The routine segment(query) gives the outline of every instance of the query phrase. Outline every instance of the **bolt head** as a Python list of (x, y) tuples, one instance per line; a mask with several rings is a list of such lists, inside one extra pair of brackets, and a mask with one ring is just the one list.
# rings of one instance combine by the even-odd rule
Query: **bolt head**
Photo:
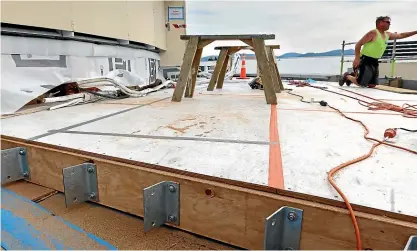
[(23, 172), (23, 176), (24, 178), (28, 178), (29, 176), (28, 172)]
[(96, 195), (94, 192), (91, 192), (89, 195), (90, 200), (91, 199), (95, 199)]
[(86, 170), (90, 173), (93, 173), (94, 172), (94, 168), (90, 167)]
[(25, 150), (21, 149), (20, 151), (19, 149), (19, 155), (25, 155), (26, 154)]
[(290, 212), (289, 214), (288, 212), (288, 218), (291, 222), (292, 221), (296, 220), (297, 216), (294, 212)]
[(168, 187), (170, 192), (175, 192), (176, 190), (176, 189), (173, 185), (169, 185), (169, 187)]
[(174, 222), (176, 220), (176, 216), (171, 214), (172, 215), (169, 215), (168, 219), (170, 222)]

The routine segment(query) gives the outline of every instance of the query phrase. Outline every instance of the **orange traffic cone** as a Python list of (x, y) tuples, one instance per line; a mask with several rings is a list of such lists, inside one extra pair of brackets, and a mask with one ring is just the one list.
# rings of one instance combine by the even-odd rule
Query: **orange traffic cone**
[(249, 79), (246, 75), (246, 69), (245, 54), (242, 54), (242, 60), (241, 58), (242, 62), (241, 67), (240, 77), (236, 78), (239, 79)]

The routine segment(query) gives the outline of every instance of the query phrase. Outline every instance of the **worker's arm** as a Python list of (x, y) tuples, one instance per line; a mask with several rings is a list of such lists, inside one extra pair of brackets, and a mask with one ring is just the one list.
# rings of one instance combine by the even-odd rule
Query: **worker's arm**
[(356, 68), (359, 66), (360, 60), (360, 54), (361, 48), (364, 44), (373, 40), (376, 34), (376, 32), (375, 30), (371, 30), (366, 34), (356, 43), (355, 50), (355, 58), (353, 62), (353, 67)]
[(417, 31), (413, 31), (411, 32), (395, 33), (393, 33), (389, 32), (388, 35), (389, 33), (389, 38), (390, 40), (399, 39), (407, 38), (409, 37), (417, 34)]

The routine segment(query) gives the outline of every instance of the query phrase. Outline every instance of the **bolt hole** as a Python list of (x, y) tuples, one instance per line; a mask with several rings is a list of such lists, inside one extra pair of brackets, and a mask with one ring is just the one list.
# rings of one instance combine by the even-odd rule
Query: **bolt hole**
[(76, 202), (77, 200), (77, 198), (75, 196), (73, 199), (73, 202)]
[(152, 222), (152, 227), (155, 227), (155, 222)]
[(273, 226), (276, 224), (276, 220), (274, 219), (271, 224)]
[(215, 195), (214, 191), (211, 189), (206, 189), (205, 192), (206, 195), (212, 197), (216, 196)]
[(11, 176), (7, 176), (7, 179), (11, 179)]

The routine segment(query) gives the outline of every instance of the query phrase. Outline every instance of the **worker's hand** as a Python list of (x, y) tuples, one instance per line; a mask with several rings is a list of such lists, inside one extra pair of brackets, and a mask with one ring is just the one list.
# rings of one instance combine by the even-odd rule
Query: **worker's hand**
[(353, 62), (353, 67), (354, 69), (359, 67), (360, 61), (360, 59), (359, 58), (355, 58)]

